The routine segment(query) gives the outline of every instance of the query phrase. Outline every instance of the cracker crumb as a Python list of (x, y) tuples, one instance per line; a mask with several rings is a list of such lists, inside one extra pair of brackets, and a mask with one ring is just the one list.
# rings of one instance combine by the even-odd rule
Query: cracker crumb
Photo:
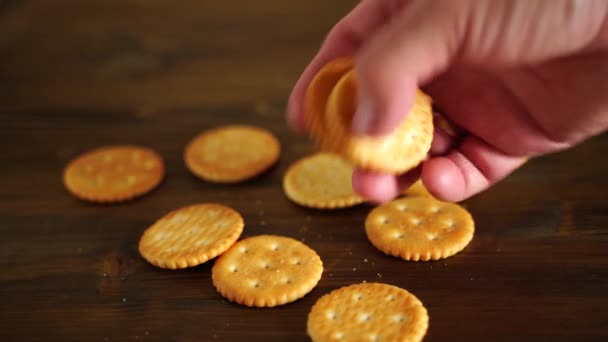
[(122, 302), (126, 302), (126, 298), (122, 298)]
[(377, 273), (377, 276), (380, 278), (382, 278), (382, 275), (379, 273)]
[(366, 264), (368, 261), (368, 259), (366, 258), (363, 260)]
[(357, 268), (355, 267), (353, 267), (353, 271), (357, 271)]

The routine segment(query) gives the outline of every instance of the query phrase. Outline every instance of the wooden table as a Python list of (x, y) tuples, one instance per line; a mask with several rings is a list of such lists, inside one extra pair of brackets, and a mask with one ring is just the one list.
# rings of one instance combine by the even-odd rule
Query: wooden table
[[(286, 200), (280, 185), (287, 165), (315, 149), (305, 137), (292, 134), (284, 124), (284, 109), (290, 88), (328, 30), (356, 1), (142, 1), (0, 1), (0, 180), (0, 339), (4, 341), (306, 341), (306, 316), (312, 304), (322, 295), (338, 287), (363, 281), (378, 281), (398, 285), (415, 293), (429, 309), (430, 325), (426, 341), (483, 340), (607, 340), (608, 334), (608, 247), (608, 135), (597, 137), (569, 151), (534, 160), (492, 189), (464, 202), (475, 218), (477, 230), (473, 242), (459, 255), (437, 262), (405, 262), (384, 255), (373, 248), (364, 235), (363, 220), (372, 207), (367, 205), (340, 211), (322, 212), (299, 207)], [(295, 237), (317, 250), (326, 265), (322, 280), (310, 294), (295, 303), (271, 309), (251, 309), (229, 303), (214, 290), (210, 277), (212, 262), (179, 272), (158, 269), (145, 262), (136, 251), (141, 232), (161, 215), (180, 206), (205, 201), (221, 202), (240, 211), (246, 220), (245, 236), (272, 233)], [(61, 184), (62, 169), (71, 158), (89, 148), (112, 143), (138, 143), (154, 148), (166, 159), (167, 177), (158, 190), (138, 200), (120, 205), (95, 206), (70, 197)], [(278, 135), (284, 149), (279, 165), (260, 178), (240, 185), (213, 185), (191, 176), (181, 160), (185, 143), (203, 129), (232, 122), (264, 126)]]

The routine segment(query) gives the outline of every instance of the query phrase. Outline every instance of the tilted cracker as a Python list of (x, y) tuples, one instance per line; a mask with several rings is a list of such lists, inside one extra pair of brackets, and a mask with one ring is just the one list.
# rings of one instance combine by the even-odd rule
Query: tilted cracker
[[(374, 171), (390, 173), (403, 173), (417, 166), (426, 156), (430, 148), (433, 135), (433, 115), (430, 97), (421, 91), (417, 91), (413, 105), (405, 119), (392, 132), (387, 135), (376, 137), (352, 135), (351, 131), (352, 117), (356, 109), (357, 93), (357, 77), (354, 67), (348, 68), (347, 59), (339, 59), (329, 63), (319, 71), (318, 76), (309, 86), (306, 113), (311, 131), (323, 150), (340, 154), (360, 168)], [(338, 69), (334, 63), (344, 67)], [(338, 71), (344, 73), (338, 76)]]
[(310, 310), (307, 321), (307, 332), (313, 342), (340, 341), (346, 342), (353, 341), (421, 341), (426, 334), (429, 323), (428, 313), (422, 302), (415, 296), (406, 290), (392, 285), (380, 283), (362, 283), (347, 286), (337, 289), (319, 298)]
[(433, 197), (432, 195), (426, 188), (422, 182), (421, 179), (419, 179), (403, 191), (404, 195), (409, 197), (422, 196), (428, 196)]
[(349, 207), (362, 203), (365, 200), (353, 191), (351, 178), (354, 169), (351, 164), (339, 156), (331, 153), (316, 153), (299, 160), (290, 166), (283, 178), (283, 188), (286, 195), (289, 199), (298, 204), (303, 206), (321, 209), (333, 209)]
[(367, 237), (374, 246), (385, 253), (407, 260), (420, 261), (435, 260), (452, 256), (465, 248), (472, 239), (474, 234), (474, 221), (469, 212), (458, 204), (439, 201), (431, 197), (405, 197), (382, 205), (375, 208), (368, 214), (365, 223)]
[(184, 160), (189, 170), (195, 175), (210, 182), (227, 183), (234, 183), (248, 180), (266, 171), (278, 161), (281, 149), (279, 141), (271, 132), (258, 127), (243, 125), (230, 125), (212, 129), (198, 135), (185, 147)]
[(178, 269), (199, 265), (213, 258), (227, 250), (239, 237), (243, 230), (244, 222), (240, 214), (231, 208), (223, 205), (211, 203), (205, 203), (188, 206), (172, 211), (161, 218), (144, 231), (139, 243), (139, 253), (150, 263), (161, 268)]
[(295, 301), (308, 293), (316, 286), (322, 275), (323, 267), (321, 259), (313, 249), (294, 239), (287, 237), (272, 235), (260, 235), (239, 241), (217, 259), (212, 270), (213, 283), (219, 293), (226, 298), (241, 305), (259, 307), (273, 307)]
[(147, 193), (159, 185), (163, 178), (165, 173), (163, 160), (156, 152), (149, 148), (132, 145), (110, 145), (93, 149), (84, 153), (70, 161), (63, 172), (63, 181), (64, 185), (70, 193), (79, 198), (87, 201), (104, 203), (121, 202), (135, 198)]

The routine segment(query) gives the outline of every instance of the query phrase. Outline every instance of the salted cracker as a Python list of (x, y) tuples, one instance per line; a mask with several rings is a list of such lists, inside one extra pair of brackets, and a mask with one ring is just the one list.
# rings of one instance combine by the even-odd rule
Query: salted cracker
[(243, 231), (244, 223), (243, 219), (239, 213), (233, 209), (224, 205), (213, 203), (203, 203), (183, 207), (172, 211), (165, 215), (145, 230), (139, 241), (139, 251), (142, 257), (152, 264), (161, 268), (174, 269), (180, 269), (199, 265), (217, 256), (227, 250), (239, 237)]
[(358, 341), (421, 341), (426, 334), (429, 322), (428, 312), (421, 301), (414, 295), (406, 290), (396, 286), (382, 283), (361, 283), (342, 287), (320, 297), (310, 310), (307, 321), (307, 333), (313, 342), (339, 341), (343, 342)]
[(283, 178), (283, 188), (286, 195), (289, 199), (298, 204), (303, 206), (320, 209), (334, 209), (350, 207), (364, 202), (363, 198), (355, 193), (352, 187), (352, 174), (354, 169), (351, 163), (347, 161), (338, 155), (330, 153), (316, 153), (298, 160), (289, 167)]
[(265, 129), (258, 127), (246, 125), (229, 125), (219, 127), (203, 132), (190, 141), (185, 149), (184, 158), (187, 167), (193, 174), (206, 181), (221, 183), (236, 183), (251, 179), (265, 172), (278, 161), (281, 150), (280, 142), (272, 133)]
[(73, 195), (83, 200), (102, 203), (110, 203), (126, 201), (143, 195), (149, 192), (160, 184), (165, 174), (164, 163), (160, 155), (150, 148), (134, 145), (109, 145), (90, 150), (78, 156), (69, 162), (63, 173), (63, 183), (67, 190)]
[(252, 307), (272, 307), (286, 304), (295, 301), (308, 293), (316, 286), (322, 275), (323, 265), (319, 255), (312, 249), (301, 242), (289, 237), (273, 235), (260, 235), (241, 240), (220, 256), (215, 263), (212, 270), (212, 277), (213, 283), (219, 293), (224, 297), (239, 304)]
[(435, 260), (452, 256), (465, 248), (473, 238), (474, 232), (474, 222), (470, 213), (459, 204), (439, 201), (431, 197), (419, 196), (398, 199), (374, 208), (368, 215), (365, 222), (366, 233), (369, 240), (376, 248), (387, 254), (407, 260), (420, 261)]

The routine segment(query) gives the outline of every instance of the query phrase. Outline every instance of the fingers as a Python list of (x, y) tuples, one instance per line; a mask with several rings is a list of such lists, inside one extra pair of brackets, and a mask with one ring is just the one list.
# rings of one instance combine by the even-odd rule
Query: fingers
[(459, 25), (458, 16), (451, 13), (445, 8), (452, 2), (420, 1), (413, 1), (410, 5), (402, 9), (390, 23), (381, 27), (359, 52), (356, 59), (356, 64), (359, 80), (358, 107), (353, 119), (353, 132), (362, 135), (381, 135), (389, 133), (402, 121), (412, 105), (418, 87), (447, 68), (456, 53), (465, 32), (464, 25)]
[(306, 68), (294, 87), (290, 96), (288, 104), (288, 122), (291, 127), (299, 131), (304, 130), (304, 114), (303, 101), (305, 92), (311, 80), (321, 67), (334, 58), (355, 54), (362, 44), (375, 30), (379, 26), (383, 23), (386, 16), (385, 1), (368, 0), (364, 0), (339, 22), (336, 25), (328, 35), (322, 46), (317, 54)]
[(391, 174), (387, 174), (377, 173), (359, 169), (355, 170), (352, 181), (353, 181), (353, 189), (359, 194), (370, 202), (381, 203), (392, 200), (400, 194), (402, 190), (408, 187), (416, 181), (420, 176), (420, 168), (417, 168), (407, 173), (399, 176)]
[(458, 149), (451, 152), (445, 156), (431, 158), (424, 163), (422, 171), (422, 180), (427, 190), (437, 198), (442, 200), (456, 202), (466, 199), (482, 191), (501, 180), (525, 163), (526, 158), (510, 156), (490, 146), (477, 138), (469, 136), (463, 142)]

